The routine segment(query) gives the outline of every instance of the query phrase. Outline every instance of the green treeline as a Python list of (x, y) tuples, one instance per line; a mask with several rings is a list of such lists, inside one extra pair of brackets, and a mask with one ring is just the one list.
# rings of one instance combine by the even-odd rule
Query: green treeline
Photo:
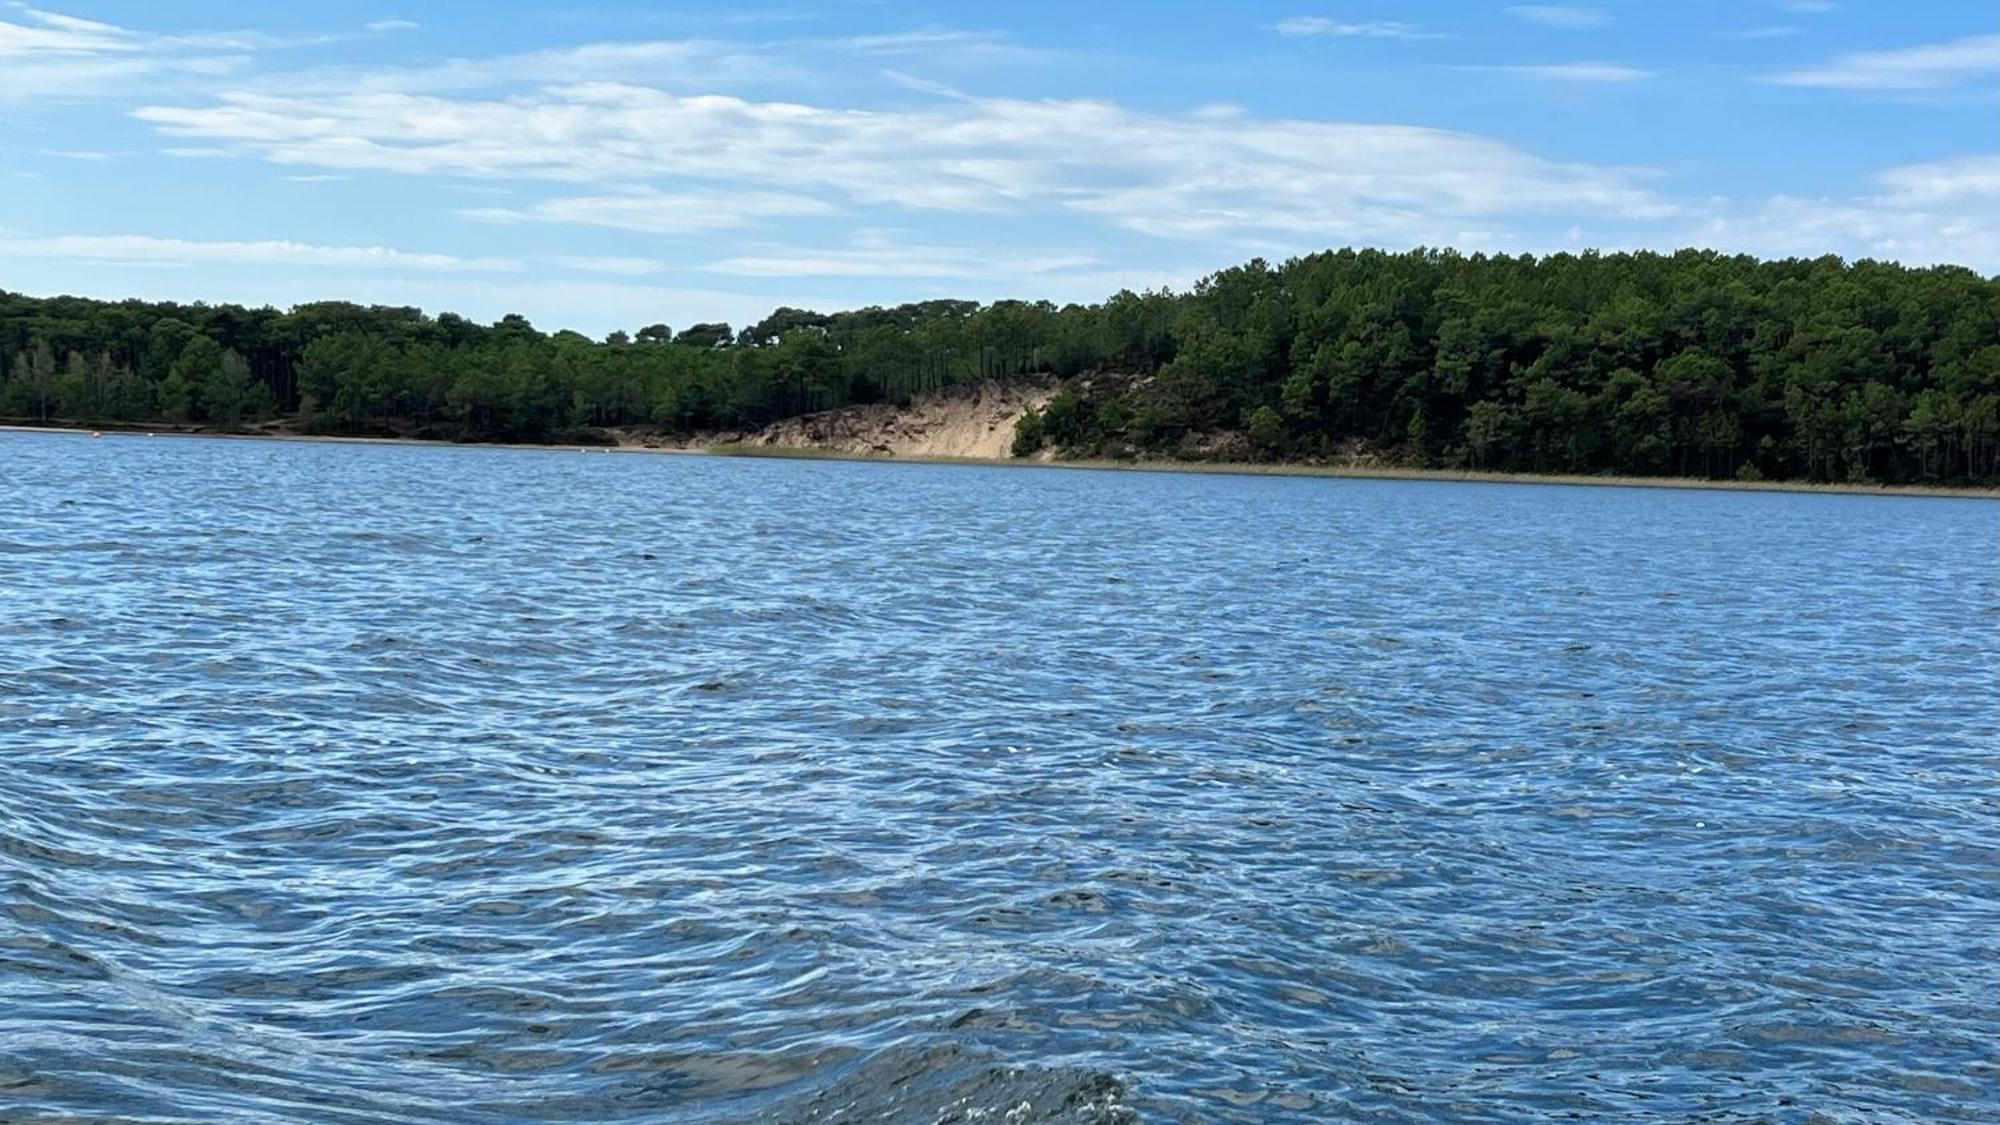
[(724, 324), (697, 324), (676, 332), (661, 323), (597, 342), (569, 330), (546, 335), (517, 315), (487, 327), (448, 312), (431, 318), (417, 309), (328, 302), (278, 309), (28, 297), (0, 292), (0, 417), (29, 421), (198, 423), (224, 428), (293, 415), (308, 433), (564, 442), (608, 440), (604, 427), (653, 426), (676, 433), (756, 427), (792, 415), (859, 403), (900, 400), (942, 387), (1033, 373), (1076, 373), (1101, 361), (1096, 326), (1119, 323), (1124, 306), (1150, 310), (1163, 335), (1171, 299), (1122, 295), (1096, 311), (1060, 310), (1048, 303), (939, 301), (826, 315), (786, 308), (739, 332)]
[(1020, 427), (1017, 453), (1050, 444), (1068, 453), (1204, 452), (1203, 432), (1226, 426), (1237, 432), (1236, 456), (1318, 458), (1362, 451), (1405, 465), (1515, 471), (1827, 480), (1990, 481), (2000, 474), (2000, 283), (1956, 267), (1917, 269), (1832, 258), (1767, 262), (1703, 252), (1499, 257), (1342, 251), (1296, 259), (1276, 269), (1258, 261), (1213, 275), (1177, 302), (1165, 361), (1153, 377), (1062, 394)]
[(226, 427), (287, 415), (309, 432), (568, 442), (604, 439), (606, 427), (651, 426), (673, 432), (752, 427), (795, 414), (1021, 374), (1072, 378), (1067, 388), (1018, 427), (1016, 453), (1320, 460), (1364, 455), (1401, 465), (1517, 471), (1898, 482), (1992, 482), (2000, 478), (2000, 282), (1957, 267), (1914, 268), (1835, 259), (1767, 261), (1705, 252), (1508, 256), (1345, 251), (1223, 270), (1184, 294), (1122, 292), (1097, 305), (945, 301), (827, 314), (784, 308), (752, 327), (654, 325), (598, 343), (571, 332), (544, 334), (517, 316), (486, 327), (453, 315), (325, 302), (280, 310), (0, 296), (0, 418), (191, 422)]

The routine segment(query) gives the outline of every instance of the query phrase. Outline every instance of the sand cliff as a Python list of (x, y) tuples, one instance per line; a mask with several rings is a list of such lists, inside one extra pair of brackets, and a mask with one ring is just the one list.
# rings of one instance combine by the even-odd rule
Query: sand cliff
[(1016, 420), (1027, 411), (1044, 405), (1057, 387), (1053, 381), (985, 382), (937, 391), (919, 397), (907, 407), (885, 404), (855, 406), (785, 419), (739, 437), (732, 444), (757, 447), (818, 449), (845, 454), (929, 458), (965, 458), (998, 459), (1010, 457)]

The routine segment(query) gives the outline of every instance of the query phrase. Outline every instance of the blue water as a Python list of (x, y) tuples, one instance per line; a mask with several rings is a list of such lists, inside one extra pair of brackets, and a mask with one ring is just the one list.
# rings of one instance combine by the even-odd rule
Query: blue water
[(52, 1115), (181, 1122), (916, 1120), (1022, 1119), (1263, 1120), (1744, 1116), (1978, 1120), (2000, 1110), (2000, 505), (1991, 501), (1144, 474), (106, 436), (0, 434), (0, 1121)]

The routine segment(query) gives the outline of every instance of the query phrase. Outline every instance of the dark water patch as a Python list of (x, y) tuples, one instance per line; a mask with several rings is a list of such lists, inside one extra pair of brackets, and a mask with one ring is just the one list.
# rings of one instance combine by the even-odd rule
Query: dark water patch
[(830, 1086), (800, 1098), (760, 1108), (758, 1117), (788, 1125), (830, 1121), (922, 1121), (942, 1125), (1009, 1124), (1034, 1122), (1069, 1123), (1076, 1125), (1134, 1125), (1141, 1119), (1126, 1101), (1127, 1089), (1113, 1076), (1078, 1068), (1037, 1068), (1009, 1066), (954, 1046), (899, 1049), (882, 1051), (838, 1075)]

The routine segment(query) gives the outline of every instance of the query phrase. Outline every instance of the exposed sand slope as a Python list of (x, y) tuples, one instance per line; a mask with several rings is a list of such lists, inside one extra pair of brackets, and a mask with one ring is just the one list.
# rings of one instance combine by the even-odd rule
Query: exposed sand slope
[(906, 410), (889, 404), (858, 406), (782, 420), (742, 438), (741, 445), (820, 449), (847, 454), (931, 458), (1005, 458), (1010, 455), (1016, 421), (1028, 410), (1045, 404), (1057, 387), (1053, 381), (986, 382), (932, 393), (916, 399)]

